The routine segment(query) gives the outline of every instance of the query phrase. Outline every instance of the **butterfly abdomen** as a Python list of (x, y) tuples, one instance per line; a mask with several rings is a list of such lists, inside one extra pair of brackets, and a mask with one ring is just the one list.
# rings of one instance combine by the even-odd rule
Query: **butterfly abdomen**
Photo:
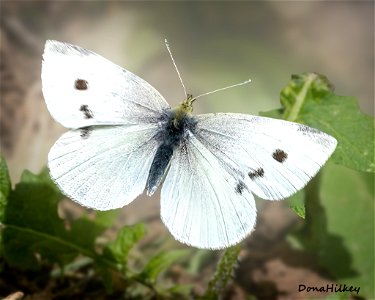
[(148, 195), (152, 195), (155, 191), (160, 183), (165, 173), (172, 158), (174, 150), (188, 137), (187, 131), (194, 132), (196, 123), (191, 115), (187, 114), (181, 115), (177, 110), (169, 110), (163, 118), (159, 131), (156, 137), (159, 140), (160, 144), (157, 150), (151, 166), (146, 186)]

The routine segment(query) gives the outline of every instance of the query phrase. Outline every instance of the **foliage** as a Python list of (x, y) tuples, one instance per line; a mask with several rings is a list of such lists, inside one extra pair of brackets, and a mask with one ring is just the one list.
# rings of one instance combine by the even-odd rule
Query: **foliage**
[(299, 75), (293, 75), (290, 82), (281, 92), (280, 96), (282, 108), (277, 110), (262, 113), (262, 115), (302, 123), (321, 130), (335, 137), (338, 141), (338, 145), (330, 161), (350, 169), (333, 165), (329, 162), (323, 169), (305, 188), (288, 199), (289, 206), (301, 217), (306, 219), (303, 228), (293, 234), (303, 248), (315, 255), (320, 263), (338, 283), (349, 283), (361, 287), (361, 294), (370, 297), (374, 297), (373, 285), (374, 279), (374, 225), (374, 183), (375, 161), (374, 119), (360, 111), (355, 98), (335, 95), (333, 91), (333, 87), (324, 76), (313, 73)]
[(0, 222), (1, 224), (4, 220), (4, 213), (7, 202), (7, 199), (10, 193), (11, 188), (11, 184), (7, 166), (5, 161), (2, 157), (0, 160)]
[[(333, 86), (326, 77), (313, 73), (308, 73), (300, 75), (292, 75), (291, 80), (281, 92), (280, 99), (283, 108), (266, 112), (261, 112), (261, 116), (283, 119), (304, 124), (321, 130), (331, 135), (337, 139), (338, 144), (331, 160), (336, 163), (363, 172), (375, 172), (375, 160), (374, 151), (375, 147), (374, 130), (374, 119), (360, 111), (355, 98), (335, 95), (333, 90)], [(304, 217), (304, 211), (303, 190), (289, 199), (290, 206), (299, 216)]]
[(199, 300), (212, 300), (220, 298), (224, 293), (229, 281), (232, 276), (233, 270), (237, 263), (238, 256), (241, 250), (240, 243), (227, 249), (224, 253), (217, 266), (216, 272), (210, 281), (207, 289), (205, 293)]
[(374, 174), (356, 172), (341, 166), (328, 164), (323, 174), (315, 178), (306, 190), (306, 221), (304, 227), (294, 235), (305, 249), (316, 256), (321, 266), (328, 270), (331, 276), (336, 279), (338, 283), (348, 284), (361, 287), (360, 295), (364, 295), (370, 298), (373, 292), (374, 274), (374, 220), (374, 193), (373, 188)]
[[(374, 241), (373, 237), (374, 189), (374, 119), (360, 112), (355, 98), (335, 95), (332, 86), (324, 76), (311, 73), (292, 76), (291, 80), (281, 92), (281, 109), (261, 113), (265, 116), (303, 123), (328, 133), (338, 139), (338, 147), (330, 161), (306, 188), (288, 199), (289, 206), (301, 217), (306, 219), (302, 228), (293, 233), (294, 243), (315, 256), (323, 268), (339, 283), (350, 283), (361, 287), (361, 296), (373, 297), (372, 284), (374, 280)], [(109, 293), (121, 292), (117, 298), (140, 299), (187, 299), (193, 297), (192, 285), (161, 284), (161, 280), (174, 263), (183, 262), (191, 273), (198, 273), (200, 261), (207, 258), (208, 250), (194, 253), (190, 250), (183, 249), (156, 251), (149, 257), (132, 255), (147, 231), (143, 224), (122, 227), (112, 241), (100, 244), (98, 240), (113, 223), (119, 211), (98, 212), (94, 218), (84, 215), (74, 220), (61, 219), (58, 214), (58, 208), (62, 195), (50, 178), (46, 170), (37, 175), (25, 171), (19, 183), (12, 189), (5, 160), (0, 157), (0, 214), (1, 242), (0, 253), (1, 265), (38, 274), (48, 271), (49, 276), (63, 278), (79, 270), (89, 270), (85, 275), (97, 277)], [(203, 300), (216, 299), (222, 296), (230, 283), (241, 247), (237, 245), (225, 251), (207, 288), (198, 298)]]
[(298, 75), (293, 75), (291, 80), (285, 88), (281, 91), (280, 100), (282, 105), (281, 109), (261, 113), (261, 115), (276, 118), (281, 118), (290, 121), (301, 123), (321, 130), (337, 138), (338, 144), (332, 159), (336, 163), (359, 171), (368, 172), (375, 172), (374, 151), (375, 146), (374, 133), (374, 119), (370, 116), (360, 112), (356, 99), (353, 97), (339, 96), (334, 94), (332, 85), (324, 76), (313, 73)]
[(99, 252), (96, 243), (97, 238), (107, 229), (109, 216), (102, 212), (96, 219), (90, 220), (86, 215), (69, 222), (60, 218), (57, 212), (59, 202), (63, 197), (50, 178), (46, 170), (37, 175), (25, 171), (22, 176), (21, 182), (17, 184), (14, 190), (9, 190), (9, 177), (4, 159), (1, 157), (1, 164), (0, 177), (7, 179), (1, 183), (1, 194), (5, 199), (3, 207), (2, 254), (4, 259), (10, 266), (18, 269), (38, 271), (46, 265), (51, 266), (57, 263), (62, 271), (72, 269), (72, 263), (81, 255), (90, 258), (86, 263), (92, 263), (101, 275), (108, 292), (112, 291), (112, 273), (115, 272), (127, 286), (136, 285), (142, 285), (148, 288), (142, 290), (141, 294), (136, 296), (146, 299), (160, 294), (167, 298), (177, 294), (182, 300), (190, 290), (181, 288), (170, 291), (157, 285), (157, 279), (168, 267), (186, 255), (186, 251), (180, 250), (173, 251), (167, 255), (158, 253), (147, 262), (140, 271), (128, 269), (128, 254), (145, 233), (145, 228), (143, 224), (123, 227), (118, 233), (115, 240), (106, 244)]

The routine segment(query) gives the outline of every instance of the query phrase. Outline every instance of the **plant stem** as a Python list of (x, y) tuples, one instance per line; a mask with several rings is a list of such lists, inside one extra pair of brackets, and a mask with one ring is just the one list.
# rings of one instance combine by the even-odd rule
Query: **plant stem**
[(310, 73), (307, 78), (299, 94), (297, 95), (296, 96), (296, 100), (289, 114), (283, 119), (294, 122), (297, 118), (299, 114), (304, 102), (306, 98), (307, 92), (313, 82), (317, 77), (317, 75), (313, 73)]

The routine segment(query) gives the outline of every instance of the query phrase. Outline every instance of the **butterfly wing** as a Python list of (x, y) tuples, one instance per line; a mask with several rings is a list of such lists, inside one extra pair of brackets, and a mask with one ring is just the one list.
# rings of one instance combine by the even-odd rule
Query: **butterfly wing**
[(99, 210), (108, 210), (122, 207), (130, 202), (144, 191), (151, 164), (158, 146), (155, 136), (157, 129), (157, 125), (153, 124), (106, 126), (98, 126), (69, 131), (61, 136), (51, 149), (48, 156), (48, 162), (51, 176), (63, 192), (73, 200), (84, 206)]
[(222, 167), (219, 160), (190, 132), (188, 137), (182, 141), (180, 146), (176, 149), (167, 175), (161, 191), (161, 218), (173, 236), (178, 240), (184, 243), (200, 248), (220, 249), (237, 243), (248, 235), (254, 227), (256, 216), (256, 208), (253, 195), (235, 176)]
[(219, 160), (221, 165), (230, 172), (238, 174), (248, 188), (261, 198), (275, 200), (285, 198), (302, 189), (328, 159), (335, 149), (337, 142), (334, 138), (318, 130), (304, 125), (275, 119), (241, 114), (220, 113), (218, 114), (208, 114), (196, 116), (197, 125), (194, 133), (197, 139)]
[(116, 65), (104, 58), (90, 51), (77, 46), (55, 41), (47, 41), (44, 50), (42, 68), (42, 81), (44, 97), (48, 108), (53, 118), (67, 128), (79, 128), (94, 125), (110, 125), (147, 123), (157, 119), (162, 111), (170, 107), (162, 96), (153, 87), (143, 80), (130, 72)]

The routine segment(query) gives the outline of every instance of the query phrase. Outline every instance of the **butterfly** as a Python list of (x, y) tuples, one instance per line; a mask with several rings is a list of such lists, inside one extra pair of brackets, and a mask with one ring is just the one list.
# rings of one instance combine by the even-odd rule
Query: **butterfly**
[(337, 142), (333, 137), (316, 129), (297, 123), (245, 114), (229, 113), (192, 114), (194, 97), (190, 94), (175, 108), (171, 108), (161, 94), (143, 79), (90, 51), (78, 46), (56, 41), (48, 40), (45, 45), (42, 66), (42, 90), (49, 111), (54, 119), (70, 130), (61, 136), (52, 147), (48, 155), (48, 164), (51, 177), (65, 195), (84, 206), (96, 210), (109, 210), (124, 207), (145, 191), (150, 197), (164, 180), (161, 191), (161, 219), (177, 241), (199, 248), (221, 249), (238, 243), (251, 233), (256, 223), (256, 207), (253, 194), (265, 199), (278, 200), (291, 196), (306, 185), (328, 159), (335, 149)]

